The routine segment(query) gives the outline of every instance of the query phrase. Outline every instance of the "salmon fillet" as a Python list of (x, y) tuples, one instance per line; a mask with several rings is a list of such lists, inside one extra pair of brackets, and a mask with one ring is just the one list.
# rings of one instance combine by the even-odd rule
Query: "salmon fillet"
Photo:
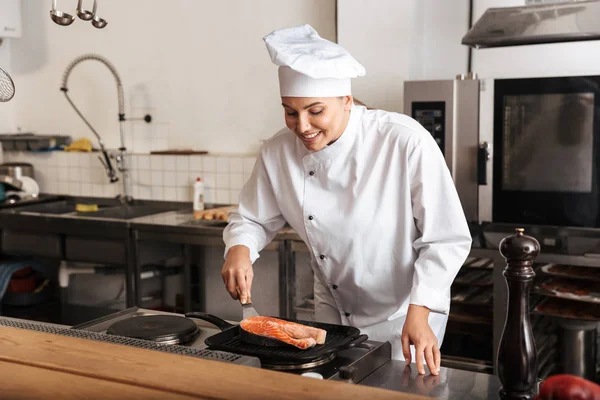
[(271, 317), (256, 316), (244, 319), (240, 323), (240, 327), (247, 332), (281, 341), (301, 349), (307, 349), (319, 344), (325, 344), (326, 332), (325, 330), (308, 326)]

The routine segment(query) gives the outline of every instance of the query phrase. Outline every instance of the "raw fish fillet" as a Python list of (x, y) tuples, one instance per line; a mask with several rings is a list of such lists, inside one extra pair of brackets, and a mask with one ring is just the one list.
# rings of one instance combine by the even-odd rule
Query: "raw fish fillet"
[(256, 316), (245, 319), (240, 322), (240, 327), (246, 331), (254, 334), (275, 339), (294, 346), (301, 349), (307, 349), (319, 344), (325, 344), (326, 332), (325, 330), (308, 326), (271, 317)]

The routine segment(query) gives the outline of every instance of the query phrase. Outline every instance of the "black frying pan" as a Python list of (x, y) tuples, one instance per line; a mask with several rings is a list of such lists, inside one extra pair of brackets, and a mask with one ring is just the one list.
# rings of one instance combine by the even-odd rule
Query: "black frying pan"
[(210, 314), (199, 312), (186, 313), (186, 317), (201, 319), (212, 323), (223, 331), (205, 339), (205, 344), (212, 349), (254, 356), (261, 358), (274, 359), (285, 361), (308, 362), (345, 348), (355, 346), (368, 339), (367, 335), (361, 335), (359, 329), (354, 327), (322, 323), (310, 321), (304, 321), (278, 318), (284, 320), (298, 323), (327, 330), (326, 343), (303, 350), (277, 340), (246, 332), (237, 325), (232, 325), (220, 318)]
[(184, 314), (187, 318), (198, 318), (212, 323), (223, 331), (230, 329), (237, 328), (236, 330), (239, 335), (242, 342), (258, 346), (277, 347), (286, 347), (291, 345), (278, 340), (248, 332), (236, 325), (231, 324), (220, 318), (210, 314), (199, 312), (192, 312)]

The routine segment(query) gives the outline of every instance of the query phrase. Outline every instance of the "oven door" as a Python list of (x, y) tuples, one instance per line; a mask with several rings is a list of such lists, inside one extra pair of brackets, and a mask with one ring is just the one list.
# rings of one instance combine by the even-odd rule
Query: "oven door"
[(505, 223), (584, 227), (600, 227), (599, 209), (600, 201), (598, 190), (598, 156), (600, 152), (599, 108), (600, 104), (600, 76), (506, 79), (494, 80), (494, 112), (493, 205), (492, 222)]

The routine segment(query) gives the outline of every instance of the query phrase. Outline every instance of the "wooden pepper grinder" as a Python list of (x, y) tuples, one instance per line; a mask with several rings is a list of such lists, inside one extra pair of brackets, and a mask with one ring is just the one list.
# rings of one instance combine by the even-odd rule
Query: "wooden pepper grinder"
[(497, 370), (502, 386), (499, 392), (501, 399), (514, 400), (532, 400), (537, 392), (537, 380), (538, 370), (537, 355), (529, 312), (529, 295), (535, 274), (532, 265), (540, 250), (539, 242), (535, 238), (524, 235), (524, 229), (516, 228), (516, 234), (506, 237), (501, 241), (499, 249), (502, 256), (506, 259), (507, 265), (503, 273), (508, 287), (508, 306), (504, 328), (499, 346), (497, 358)]

